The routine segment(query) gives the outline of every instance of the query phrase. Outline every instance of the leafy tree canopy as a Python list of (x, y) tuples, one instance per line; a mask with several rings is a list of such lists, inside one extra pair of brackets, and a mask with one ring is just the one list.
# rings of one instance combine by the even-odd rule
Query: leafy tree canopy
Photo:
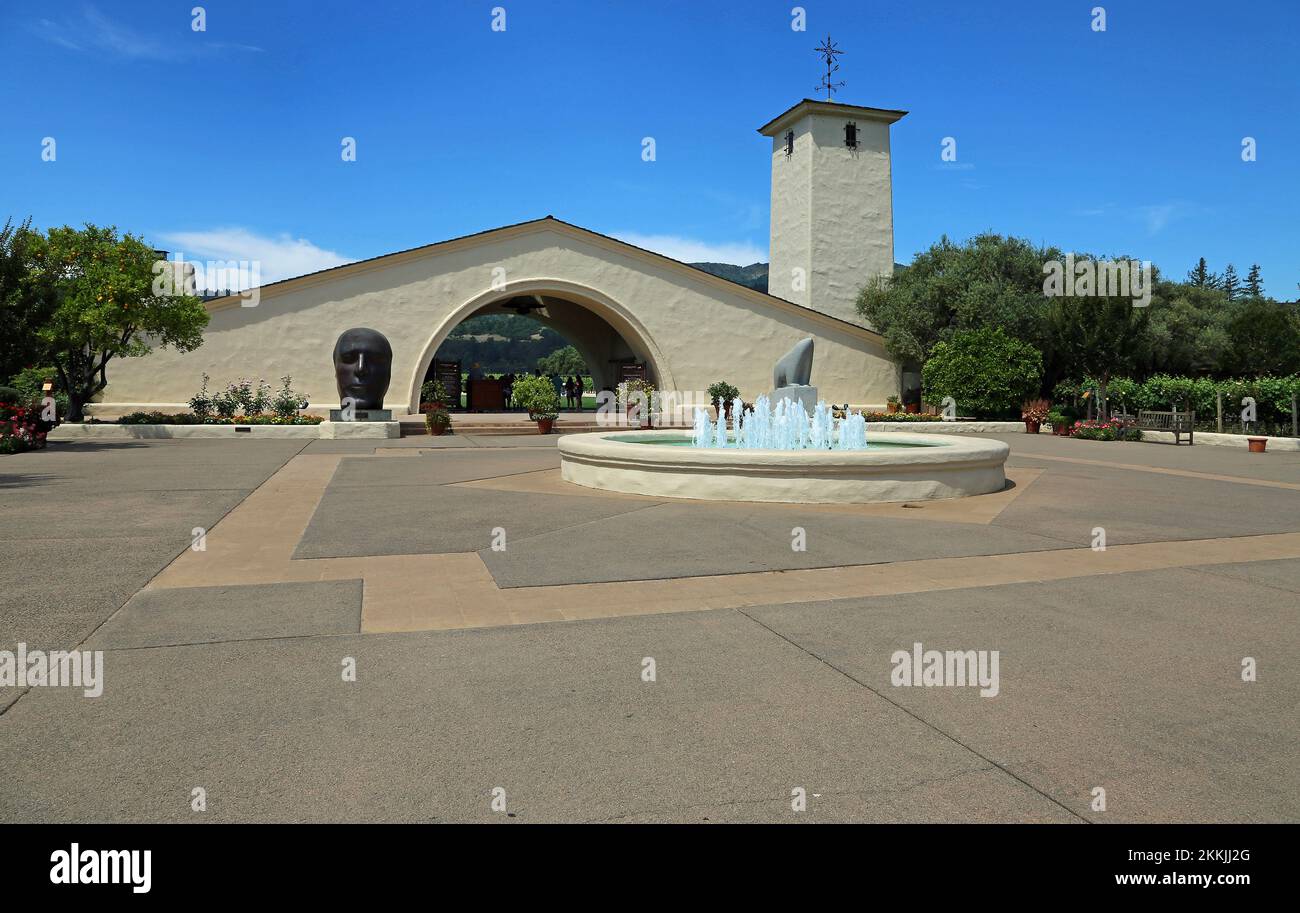
[(574, 346), (567, 345), (540, 359), (537, 363), (538, 368), (546, 375), (557, 374), (567, 377), (573, 375), (581, 376), (588, 372), (585, 360)]
[(944, 237), (889, 280), (875, 281), (862, 290), (858, 300), (858, 311), (884, 336), (889, 351), (901, 360), (923, 362), (935, 344), (950, 338), (957, 332), (999, 326), (1013, 337), (1032, 342), (1043, 350), (1051, 350), (1045, 320), (1048, 301), (1043, 294), (1044, 262), (1063, 259), (1059, 249), (1038, 247), (1025, 240), (985, 233), (958, 245)]
[(84, 404), (107, 385), (107, 365), (114, 358), (143, 356), (156, 347), (174, 346), (181, 353), (199, 347), (209, 317), (200, 300), (193, 296), (165, 294), (162, 285), (155, 286), (155, 252), (140, 239), (128, 234), (119, 238), (115, 228), (87, 225), (82, 229), (52, 228), (44, 235), (33, 235), (28, 250), (31, 264), (26, 286), (49, 312), (37, 334), (69, 395), (69, 420), (80, 420)]
[(35, 294), (27, 281), (30, 265), (30, 248), (37, 235), (30, 229), (30, 221), (16, 227), (7, 220), (0, 232), (0, 327), (0, 383), (9, 380), (28, 368), (35, 367), (42, 359), (42, 343), (37, 333), (53, 308), (53, 303)]

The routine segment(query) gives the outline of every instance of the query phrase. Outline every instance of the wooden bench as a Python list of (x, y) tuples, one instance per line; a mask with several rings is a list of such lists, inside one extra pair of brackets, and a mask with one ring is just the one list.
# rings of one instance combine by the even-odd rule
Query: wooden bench
[(1189, 446), (1194, 444), (1195, 411), (1158, 411), (1140, 410), (1135, 423), (1139, 430), (1171, 432), (1175, 438), (1175, 445), (1179, 445), (1181, 434), (1187, 434)]

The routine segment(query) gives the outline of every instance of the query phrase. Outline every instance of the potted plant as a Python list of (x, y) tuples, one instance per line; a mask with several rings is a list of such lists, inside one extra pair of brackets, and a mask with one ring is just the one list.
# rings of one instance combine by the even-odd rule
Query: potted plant
[(1047, 421), (1052, 425), (1052, 434), (1056, 436), (1068, 436), (1069, 433), (1070, 423), (1067, 417), (1064, 413), (1057, 410), (1050, 410), (1047, 416)]
[(449, 412), (443, 405), (439, 404), (431, 407), (424, 411), (426, 430), (428, 434), (436, 436), (444, 434), (451, 424), (451, 417)]
[(427, 414), (429, 411), (445, 407), (447, 399), (447, 394), (444, 386), (436, 378), (427, 381), (422, 385), (420, 411)]
[(559, 397), (550, 378), (531, 376), (523, 376), (516, 380), (513, 390), (513, 396), (518, 406), (527, 412), (531, 420), (537, 422), (540, 434), (550, 434), (555, 420), (558, 416), (560, 404)]
[(898, 395), (890, 395), (887, 399), (887, 406), (888, 414), (894, 414), (899, 411), (901, 404), (900, 399)]
[(652, 428), (652, 414), (654, 401), (655, 387), (650, 381), (635, 377), (624, 384), (628, 418), (632, 419), (634, 410), (641, 409), (640, 428)]
[(1041, 398), (1026, 401), (1022, 406), (1022, 419), (1026, 425), (1026, 432), (1030, 434), (1038, 434), (1043, 421), (1047, 420), (1051, 407), (1050, 402)]
[(709, 386), (707, 392), (710, 397), (718, 415), (731, 419), (734, 403), (739, 397), (739, 390), (735, 386), (723, 381), (719, 381)]

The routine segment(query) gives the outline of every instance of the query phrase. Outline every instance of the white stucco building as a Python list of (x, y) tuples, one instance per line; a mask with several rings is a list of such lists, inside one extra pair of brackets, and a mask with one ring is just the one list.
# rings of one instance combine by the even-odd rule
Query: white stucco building
[(899, 372), (876, 333), (863, 324), (854, 307), (857, 292), (871, 277), (893, 271), (893, 233), (889, 127), (906, 113), (804, 99), (759, 129), (772, 143), (770, 294), (763, 294), (680, 262), (548, 216), (261, 286), (254, 307), (238, 295), (207, 301), (211, 317), (202, 347), (188, 354), (159, 349), (146, 358), (113, 361), (108, 385), (94, 411), (103, 414), (140, 409), (180, 410), (197, 390), (203, 372), (218, 386), (240, 377), (275, 379), (288, 373), (316, 410), (339, 406), (330, 352), (342, 330), (368, 326), (385, 334), (393, 346), (392, 379), (385, 405), (397, 412), (418, 409), (419, 390), (439, 346), (464, 319), (483, 313), (527, 311), (565, 336), (583, 355), (598, 387), (616, 384), (620, 364), (636, 362), (660, 390), (701, 391), (719, 379), (734, 383), (747, 401), (771, 389), (773, 363), (801, 338), (816, 338), (812, 382), (829, 401), (879, 407), (899, 389)]

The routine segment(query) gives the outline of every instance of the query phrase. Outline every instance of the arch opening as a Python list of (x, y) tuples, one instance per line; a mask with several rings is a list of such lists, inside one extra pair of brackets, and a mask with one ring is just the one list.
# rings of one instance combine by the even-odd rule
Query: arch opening
[[(509, 283), (503, 288), (486, 292), (463, 304), (437, 327), (427, 343), (413, 373), (409, 393), (409, 405), (412, 412), (418, 411), (421, 385), (432, 375), (435, 356), (462, 323), (471, 318), (486, 315), (523, 315), (554, 331), (577, 350), (587, 368), (594, 391), (614, 388), (626, 374), (641, 370), (646, 378), (660, 388), (672, 388), (672, 378), (661, 352), (640, 323), (620, 304), (592, 289), (560, 280), (526, 280)], [(462, 370), (467, 372), (471, 366), (463, 363)]]

